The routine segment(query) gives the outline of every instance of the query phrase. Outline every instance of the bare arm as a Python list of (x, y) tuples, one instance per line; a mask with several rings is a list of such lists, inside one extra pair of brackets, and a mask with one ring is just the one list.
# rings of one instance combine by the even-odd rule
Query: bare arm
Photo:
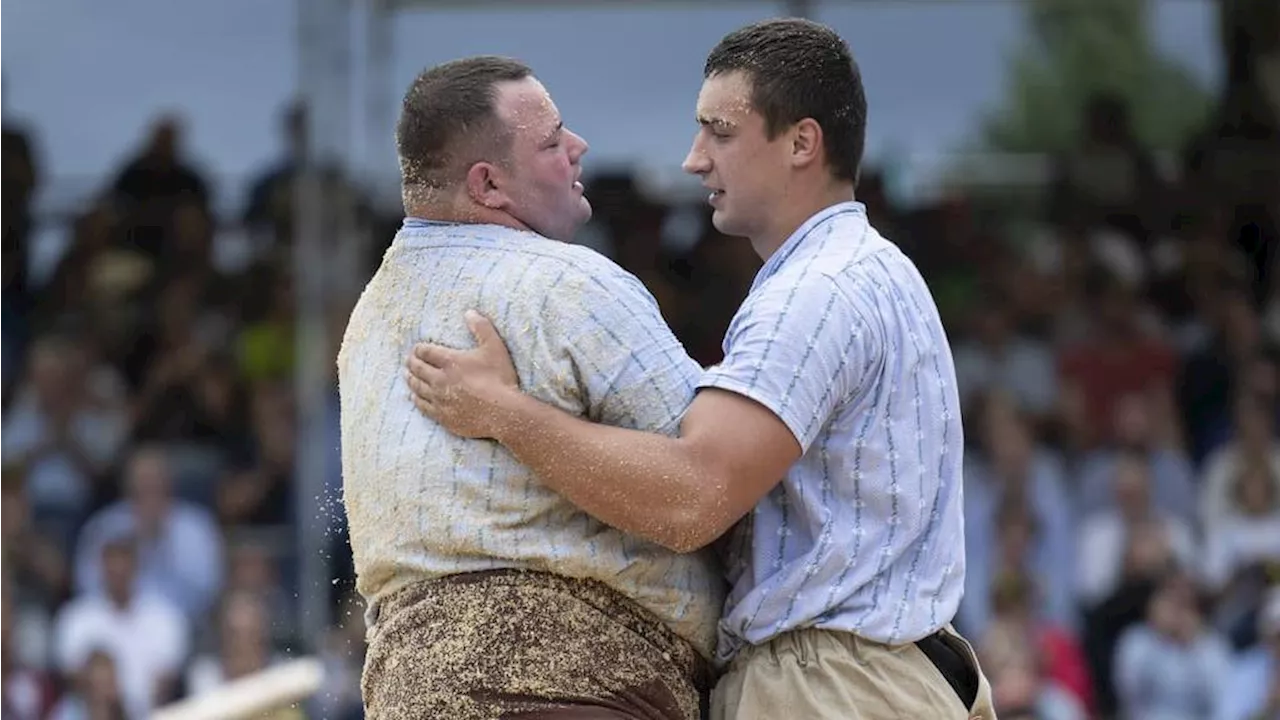
[(590, 423), (519, 392), (505, 347), (492, 326), (480, 316), (467, 317), (479, 344), (475, 350), (459, 351), (432, 345), (419, 345), (410, 360), (408, 380), (419, 409), (458, 435), (493, 438), (505, 446), (548, 486), (591, 515), (612, 526), (677, 551), (692, 551), (710, 543), (731, 527), (783, 478), (788, 468), (801, 456), (801, 447), (785, 424), (764, 406), (735, 393), (713, 389), (703, 390), (685, 413), (679, 438)]

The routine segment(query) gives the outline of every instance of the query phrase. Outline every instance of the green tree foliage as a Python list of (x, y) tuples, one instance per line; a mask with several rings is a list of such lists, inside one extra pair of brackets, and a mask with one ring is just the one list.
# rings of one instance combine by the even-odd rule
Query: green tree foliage
[(1011, 59), (1005, 104), (988, 115), (982, 128), (986, 149), (1010, 152), (1055, 152), (1067, 150), (1078, 140), (1081, 110), (1089, 97), (1100, 92), (1112, 93), (1128, 102), (1137, 138), (1150, 148), (1177, 150), (1200, 125), (1211, 106), (1211, 95), (1176, 59), (1162, 55), (1149, 36), (1150, 0), (1022, 0), (1028, 37)]

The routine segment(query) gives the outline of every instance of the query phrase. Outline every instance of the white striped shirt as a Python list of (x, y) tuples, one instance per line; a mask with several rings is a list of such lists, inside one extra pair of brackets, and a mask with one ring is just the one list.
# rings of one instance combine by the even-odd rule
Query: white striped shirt
[(613, 529), (589, 516), (543, 485), (496, 442), (458, 438), (415, 410), (402, 371), (413, 343), (424, 340), (456, 348), (474, 345), (462, 315), (472, 307), (491, 319), (507, 345), (526, 393), (594, 422), (674, 435), (701, 372), (666, 326), (654, 300), (637, 279), (592, 250), (497, 226), (429, 223), (410, 218), (398, 235), (352, 313), (339, 357), (344, 493), (359, 590), (374, 609), (379, 599), (412, 582), (458, 573), (501, 568), (527, 568), (601, 581), (645, 607), (710, 657), (724, 595), (722, 575), (708, 552), (681, 555)]
[(952, 357), (935, 304), (912, 261), (870, 226), (860, 203), (834, 205), (811, 218), (764, 264), (725, 338), (723, 363), (708, 370), (699, 384), (744, 394), (773, 411), (791, 430), (805, 453), (737, 529), (730, 545), (729, 579), (733, 585), (721, 625), (718, 659), (728, 661), (745, 643), (760, 644), (785, 631), (809, 626), (845, 631), (892, 645), (925, 637), (953, 619), (962, 594), (965, 566), (962, 503), (963, 432)]

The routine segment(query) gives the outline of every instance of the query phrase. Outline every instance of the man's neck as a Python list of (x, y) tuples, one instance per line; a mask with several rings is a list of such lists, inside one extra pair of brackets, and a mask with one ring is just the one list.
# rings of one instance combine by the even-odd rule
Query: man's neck
[(751, 246), (765, 263), (808, 220), (822, 211), (835, 205), (854, 200), (853, 183), (832, 181), (824, 183), (821, 187), (811, 190), (800, 187), (793, 189), (792, 194), (798, 199), (792, 207), (784, 211), (773, 228), (760, 236), (750, 238)]
[(529, 227), (505, 211), (476, 205), (472, 203), (459, 201), (455, 198), (448, 201), (436, 202), (421, 202), (406, 204), (405, 213), (407, 217), (436, 221), (464, 224), (486, 224), (503, 226), (519, 230), (530, 231)]

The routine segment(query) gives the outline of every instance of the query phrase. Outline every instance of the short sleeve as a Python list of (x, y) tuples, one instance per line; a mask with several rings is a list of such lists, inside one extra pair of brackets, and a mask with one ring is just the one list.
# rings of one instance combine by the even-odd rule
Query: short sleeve
[(582, 389), (588, 418), (598, 423), (674, 435), (692, 398), (701, 368), (687, 353), (663, 319), (656, 301), (635, 277), (616, 267), (574, 281), (580, 285), (577, 331), (571, 338), (567, 349)]
[(732, 321), (725, 342), (724, 362), (705, 371), (698, 388), (716, 388), (741, 394), (765, 406), (787, 425), (805, 453), (839, 406), (860, 389), (875, 357), (876, 339), (852, 301), (829, 276), (819, 274), (802, 277), (776, 276), (752, 293)]

